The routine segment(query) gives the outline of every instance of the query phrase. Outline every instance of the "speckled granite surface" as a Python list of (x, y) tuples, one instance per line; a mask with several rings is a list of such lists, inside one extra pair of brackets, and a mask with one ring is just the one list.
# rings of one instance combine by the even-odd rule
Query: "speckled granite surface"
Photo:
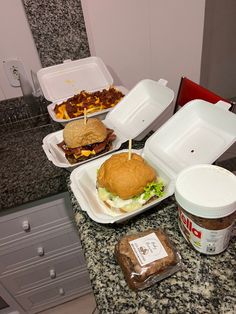
[(81, 4), (80, 0), (50, 0), (52, 1), (42, 0), (38, 1), (34, 0), (23, 0), (23, 2), (28, 20), (40, 59), (43, 67), (45, 67), (60, 63), (67, 59), (75, 60), (90, 56), (88, 41), (86, 31)]
[[(178, 229), (176, 205), (173, 197), (168, 198), (156, 207), (122, 225), (103, 225), (95, 223), (81, 209), (76, 199), (71, 193), (71, 199), (80, 236), (85, 255), (94, 293), (100, 314), (153, 313), (180, 313), (194, 314), (207, 313), (232, 314), (236, 312), (235, 272), (236, 260), (236, 242), (234, 237), (227, 251), (218, 256), (204, 256), (192, 250), (185, 241)], [(69, 182), (69, 174), (66, 170), (57, 168), (48, 160), (41, 147), (44, 136), (58, 129), (60, 125), (51, 122), (47, 114), (43, 112), (40, 116), (14, 121), (5, 125), (5, 132), (2, 127), (0, 156), (1, 154), (0, 181), (1, 198), (0, 207), (0, 214), (8, 213), (9, 208), (65, 191)], [(183, 259), (184, 269), (148, 289), (136, 293), (130, 290), (125, 281), (121, 270), (114, 257), (114, 246), (123, 235), (154, 228), (159, 226), (165, 229), (181, 254)], [(11, 101), (3, 103), (5, 109), (17, 107), (18, 100), (15, 104)], [(143, 143), (134, 143), (133, 148), (141, 148)], [(25, 113), (22, 109), (23, 118)], [(121, 149), (127, 146), (122, 145)]]
[[(93, 222), (80, 207), (72, 192), (70, 191), (71, 198), (78, 230), (80, 236), (86, 259), (94, 294), (97, 302), (97, 306), (100, 314), (117, 314), (136, 313), (141, 314), (150, 313), (167, 314), (171, 313), (204, 314), (236, 314), (236, 239), (233, 238), (227, 251), (217, 256), (204, 256), (190, 248), (178, 229), (177, 218), (177, 207), (173, 196), (165, 200), (156, 207), (149, 210), (124, 224), (118, 225), (104, 225)], [(121, 270), (114, 257), (114, 246), (123, 235), (134, 233), (157, 227), (164, 228), (179, 251), (183, 259), (183, 269), (170, 277), (143, 291), (135, 292), (129, 289), (125, 281)], [(133, 148), (140, 148), (139, 144)]]
[[(44, 97), (40, 96), (41, 97), (32, 97), (32, 103), (26, 103), (23, 97), (8, 99), (9, 100), (0, 101), (0, 123), (1, 127), (0, 129), (0, 133), (6, 133), (5, 127), (3, 132), (2, 126), (9, 126), (9, 131), (13, 130), (14, 132), (15, 127), (15, 123), (21, 122), (36, 116), (42, 116), (46, 117), (48, 112), (47, 110), (47, 106), (49, 103)], [(41, 120), (41, 125), (43, 122)], [(21, 128), (24, 126), (22, 124)]]
[[(0, 172), (0, 189), (1, 193), (0, 202), (0, 214), (7, 214), (9, 209), (26, 203), (44, 198), (67, 190), (66, 179), (70, 174), (65, 170), (55, 167), (47, 158), (42, 148), (42, 140), (48, 134), (61, 128), (61, 126), (52, 122), (47, 113), (42, 113), (45, 110), (42, 103), (41, 115), (28, 117), (27, 105), (20, 99), (13, 99), (0, 103), (0, 108), (4, 108), (4, 111), (7, 115), (7, 119), (5, 115), (5, 123), (1, 125), (0, 135), (1, 133), (0, 154), (1, 161)], [(18, 111), (21, 111), (20, 117)]]
[[(73, 206), (76, 211), (76, 220), (86, 259), (94, 294), (97, 302), (98, 309), (100, 314), (137, 313), (141, 314), (148, 313), (179, 313), (177, 314), (186, 313), (192, 314), (197, 313), (212, 314), (229, 313), (231, 314), (236, 313), (236, 283), (235, 279), (236, 255), (236, 243), (235, 238), (233, 238), (227, 251), (218, 256), (206, 256), (202, 255), (190, 248), (180, 233), (177, 222), (177, 210), (173, 197), (166, 200), (158, 206), (141, 215), (124, 225), (116, 226), (100, 225), (92, 221), (80, 208), (75, 198), (72, 195), (72, 202)], [(157, 227), (161, 227), (165, 229), (173, 242), (182, 255), (184, 267), (183, 270), (145, 290), (138, 292), (134, 292), (129, 289), (125, 281), (121, 270), (114, 257), (114, 246), (123, 235), (134, 233)]]
[[(0, 185), (1, 196), (0, 201), (0, 209), (1, 213), (7, 213), (7, 209), (62, 192), (67, 191), (66, 178), (69, 174), (66, 170), (55, 167), (47, 158), (41, 146), (43, 137), (56, 130), (60, 125), (51, 123), (46, 110), (47, 102), (43, 98), (35, 100), (37, 106), (31, 106), (20, 99), (11, 99), (0, 103), (0, 122), (1, 128), (0, 132), (1, 136), (0, 153), (1, 162), (0, 173), (1, 176)], [(23, 0), (24, 7), (40, 59), (43, 67), (49, 66), (60, 63), (67, 59), (74, 60), (90, 56), (89, 48), (81, 4), (80, 0), (54, 0), (50, 1), (42, 0), (38, 1), (34, 0)]]

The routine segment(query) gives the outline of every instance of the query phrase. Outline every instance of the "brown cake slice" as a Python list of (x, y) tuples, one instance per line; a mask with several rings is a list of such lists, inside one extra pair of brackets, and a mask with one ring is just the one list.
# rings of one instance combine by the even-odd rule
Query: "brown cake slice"
[[(179, 262), (179, 259), (176, 252), (166, 234), (160, 229), (152, 229), (150, 230), (131, 235), (124, 236), (117, 244), (115, 248), (115, 255), (118, 262), (131, 289), (137, 290), (143, 287), (149, 286), (149, 280), (151, 284), (154, 280), (155, 282), (154, 277), (162, 275), (164, 273)], [(139, 239), (143, 237), (153, 233), (157, 236), (167, 254), (167, 256), (155, 260), (143, 266), (141, 264), (139, 260), (135, 254), (130, 242), (134, 240)]]

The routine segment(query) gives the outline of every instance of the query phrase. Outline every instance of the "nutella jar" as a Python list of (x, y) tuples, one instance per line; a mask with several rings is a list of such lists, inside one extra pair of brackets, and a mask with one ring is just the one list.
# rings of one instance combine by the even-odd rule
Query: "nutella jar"
[(236, 216), (236, 175), (225, 169), (217, 166), (201, 164), (189, 167), (183, 170), (178, 176), (176, 182), (175, 197), (178, 204), (179, 218), (179, 227), (182, 234), (191, 246), (201, 253), (213, 255), (223, 252), (228, 246), (232, 233)]

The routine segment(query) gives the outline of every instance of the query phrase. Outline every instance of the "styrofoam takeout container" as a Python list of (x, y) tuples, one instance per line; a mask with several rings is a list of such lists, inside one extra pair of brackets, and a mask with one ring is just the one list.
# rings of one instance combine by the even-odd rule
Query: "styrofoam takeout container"
[[(166, 86), (167, 81), (162, 79), (155, 81), (146, 79), (139, 82), (116, 106), (113, 110), (109, 112), (103, 122), (107, 127), (113, 129), (117, 139), (114, 140), (112, 150), (103, 154), (104, 155), (119, 149), (122, 143), (123, 143), (129, 139), (141, 139), (146, 136), (149, 131), (156, 128), (159, 123), (159, 118), (162, 114), (172, 103), (174, 96), (174, 92)], [(63, 130), (58, 131), (47, 135), (43, 140), (43, 148), (49, 160), (53, 162), (54, 165), (71, 170), (80, 165), (93, 159), (101, 157), (102, 155), (97, 156), (73, 165), (72, 166), (66, 158), (62, 149), (56, 145), (63, 141)]]
[[(73, 170), (70, 177), (72, 190), (82, 209), (87, 212), (90, 218), (99, 223), (116, 223), (124, 221), (133, 217), (156, 205), (174, 193), (175, 187), (175, 181), (179, 172), (189, 166), (201, 163), (209, 164), (213, 162), (236, 141), (236, 115), (228, 110), (230, 105), (221, 101), (214, 105), (208, 102), (201, 100), (193, 100), (187, 104), (174, 115), (156, 132), (147, 140), (143, 149), (136, 151), (139, 154), (151, 165), (155, 168), (159, 176), (163, 181), (165, 185), (165, 195), (149, 204), (135, 211), (129, 213), (113, 215), (109, 209), (99, 200), (96, 189), (96, 181), (97, 171), (105, 160), (110, 158), (110, 154), (86, 164)], [(115, 153), (124, 152), (121, 151)]]
[[(66, 60), (61, 64), (56, 65), (40, 69), (37, 73), (38, 80), (45, 98), (52, 102), (47, 108), (50, 115), (53, 120), (64, 125), (70, 121), (83, 118), (84, 116), (66, 120), (57, 118), (54, 109), (55, 105), (59, 104), (84, 90), (91, 92), (107, 89), (113, 84), (113, 79), (102, 59), (94, 56), (73, 61), (69, 60)], [(95, 116), (100, 119), (104, 119), (105, 115), (113, 108), (109, 108), (98, 112), (88, 114), (88, 116)], [(125, 94), (128, 92), (124, 87), (120, 86), (116, 88)]]
[[(54, 111), (55, 105), (59, 103), (57, 102), (56, 102), (48, 105), (47, 108), (48, 112), (52, 119), (56, 122), (58, 122), (64, 126), (69, 122), (76, 120), (82, 119), (85, 117), (81, 116), (77, 117), (65, 120), (66, 119), (58, 119)], [(109, 108), (96, 112), (92, 113), (88, 113), (87, 115), (90, 119), (92, 117), (97, 118), (101, 120), (105, 119), (106, 116), (108, 112), (112, 110), (114, 108)], [(128, 91), (125, 87), (121, 86), (115, 86), (115, 88), (116, 88), (125, 95), (129, 92)], [(66, 98), (67, 99), (70, 97)]]

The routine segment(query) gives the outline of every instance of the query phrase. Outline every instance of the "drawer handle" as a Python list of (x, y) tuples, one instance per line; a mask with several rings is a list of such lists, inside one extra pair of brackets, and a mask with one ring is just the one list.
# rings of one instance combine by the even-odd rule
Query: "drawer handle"
[(37, 250), (38, 256), (44, 256), (44, 248), (42, 247), (38, 247)]
[(26, 220), (22, 222), (22, 227), (24, 231), (30, 231), (30, 224), (28, 220)]
[(50, 275), (51, 280), (52, 279), (56, 278), (56, 273), (55, 269), (50, 269), (49, 273)]
[(61, 296), (65, 295), (65, 292), (63, 288), (59, 288), (59, 293)]

